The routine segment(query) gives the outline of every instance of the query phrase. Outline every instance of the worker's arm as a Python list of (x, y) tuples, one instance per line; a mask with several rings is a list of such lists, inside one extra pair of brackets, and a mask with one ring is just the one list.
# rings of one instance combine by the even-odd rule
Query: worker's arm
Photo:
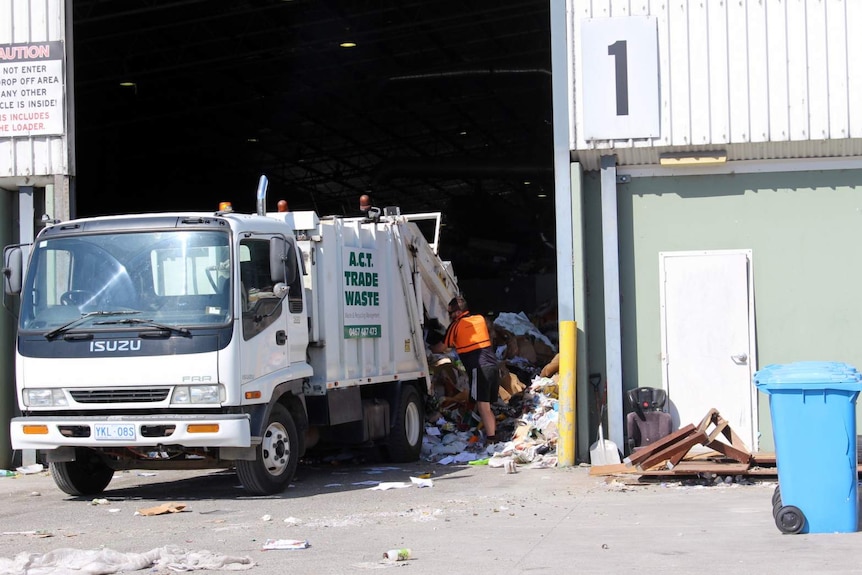
[(426, 337), (426, 340), (432, 353), (445, 353), (447, 347), (444, 342), (445, 338), (445, 331), (437, 320), (429, 320), (427, 324), (428, 329)]
[(445, 353), (448, 348), (441, 342), (438, 343), (430, 345), (430, 349), (432, 353), (439, 354)]

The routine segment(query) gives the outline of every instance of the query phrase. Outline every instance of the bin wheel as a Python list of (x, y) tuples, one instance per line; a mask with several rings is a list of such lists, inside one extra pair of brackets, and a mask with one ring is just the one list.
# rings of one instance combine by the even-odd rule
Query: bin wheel
[(782, 533), (789, 534), (796, 534), (801, 531), (805, 523), (805, 516), (799, 508), (791, 505), (780, 508), (775, 516), (775, 521), (778, 528)]
[(779, 500), (774, 503), (772, 513), (774, 518), (777, 518), (778, 513), (782, 507), (782, 504), (779, 497)]
[(776, 485), (772, 498), (772, 502), (773, 506), (781, 501), (780, 488), (780, 486)]

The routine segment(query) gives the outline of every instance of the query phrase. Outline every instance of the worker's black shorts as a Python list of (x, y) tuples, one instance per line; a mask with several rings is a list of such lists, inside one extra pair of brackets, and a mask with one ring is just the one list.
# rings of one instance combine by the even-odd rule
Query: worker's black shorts
[(477, 401), (493, 403), (497, 401), (499, 389), (499, 369), (495, 366), (481, 366), (477, 369), (474, 369), (471, 375), (471, 380), (470, 397)]

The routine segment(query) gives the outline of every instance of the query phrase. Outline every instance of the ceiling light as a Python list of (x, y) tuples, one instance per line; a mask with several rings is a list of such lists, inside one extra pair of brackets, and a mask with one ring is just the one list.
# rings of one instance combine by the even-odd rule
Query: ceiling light
[(465, 130), (461, 130), (463, 131), (460, 131), (459, 135), (464, 136), (466, 136), (468, 132)]
[(660, 154), (660, 165), (671, 167), (694, 166), (704, 166), (722, 164), (726, 163), (727, 159), (727, 153), (723, 150), (718, 151), (694, 152), (672, 153)]
[(353, 42), (347, 41), (339, 44), (340, 47), (345, 48), (353, 48), (357, 46), (357, 44)]
[(526, 185), (531, 185), (531, 181), (524, 181), (523, 184)]
[(538, 196), (536, 197), (541, 198), (546, 198), (547, 196), (548, 195), (544, 193), (540, 193), (536, 195)]
[(256, 143), (260, 141), (256, 138), (252, 137), (250, 138), (248, 138), (247, 141), (249, 143)]
[(118, 84), (122, 87), (136, 87), (136, 83), (135, 82), (125, 81)]

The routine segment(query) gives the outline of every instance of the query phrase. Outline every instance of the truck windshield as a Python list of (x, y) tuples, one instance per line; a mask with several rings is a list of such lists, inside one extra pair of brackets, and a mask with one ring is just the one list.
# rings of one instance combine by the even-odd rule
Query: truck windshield
[[(231, 316), (229, 236), (226, 232), (177, 230), (173, 231), (100, 234), (57, 237), (35, 243), (21, 302), (20, 329), (24, 331), (51, 331), (80, 318), (73, 329), (143, 329), (147, 323), (169, 327), (211, 326), (228, 322)], [(116, 322), (109, 325), (103, 321), (106, 313), (121, 315), (132, 313), (148, 322)]]

